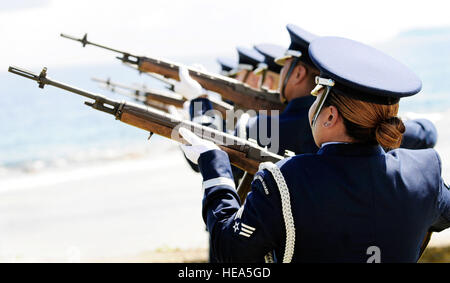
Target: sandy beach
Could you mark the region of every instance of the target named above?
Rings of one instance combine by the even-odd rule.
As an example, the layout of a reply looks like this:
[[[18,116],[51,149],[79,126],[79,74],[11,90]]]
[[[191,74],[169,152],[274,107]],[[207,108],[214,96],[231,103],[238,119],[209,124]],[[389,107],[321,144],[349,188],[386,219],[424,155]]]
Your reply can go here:
[[[0,180],[0,262],[203,262],[207,260],[208,237],[201,215],[201,203],[202,199],[201,176],[190,169],[176,143],[164,142],[153,145],[155,149],[143,156],[132,156],[118,160],[68,167],[49,169],[8,178],[3,176]],[[437,147],[443,161],[443,176],[450,181],[450,170],[448,162],[450,154],[449,147],[442,142]],[[450,246],[450,231],[434,234],[429,247],[443,247]],[[449,126],[447,122],[437,117],[434,123],[441,129]],[[448,141],[450,137],[440,135],[439,141]]]
[[[143,158],[116,161],[84,167],[29,174],[18,179],[0,180],[0,261],[38,262],[97,261],[123,261],[127,258],[140,258],[142,253],[153,251],[174,251],[182,249],[206,250],[208,238],[201,216],[201,176],[190,169],[176,145],[172,145]]]

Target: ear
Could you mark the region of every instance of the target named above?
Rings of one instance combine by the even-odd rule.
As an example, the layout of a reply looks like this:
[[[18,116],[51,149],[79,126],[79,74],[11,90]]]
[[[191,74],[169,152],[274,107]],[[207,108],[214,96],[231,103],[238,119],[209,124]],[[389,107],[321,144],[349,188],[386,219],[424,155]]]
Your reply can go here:
[[[328,107],[327,107],[322,110],[324,113],[324,117],[323,121],[324,125],[322,126],[329,128],[334,127],[337,123],[340,117],[339,113],[336,107],[334,106],[330,106]]]
[[[304,81],[306,80],[308,72],[306,68],[306,67],[301,64],[296,64],[298,65],[294,68],[293,75],[293,76],[295,80],[295,84],[300,84]]]

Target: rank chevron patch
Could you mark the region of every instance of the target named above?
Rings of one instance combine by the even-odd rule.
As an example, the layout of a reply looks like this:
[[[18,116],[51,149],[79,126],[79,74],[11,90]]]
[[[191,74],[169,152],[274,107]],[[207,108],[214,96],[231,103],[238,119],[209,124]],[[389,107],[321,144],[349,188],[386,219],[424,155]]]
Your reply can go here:
[[[241,223],[241,230],[239,234],[240,235],[247,237],[250,237],[253,233],[255,230],[255,228],[250,226],[243,223]]]

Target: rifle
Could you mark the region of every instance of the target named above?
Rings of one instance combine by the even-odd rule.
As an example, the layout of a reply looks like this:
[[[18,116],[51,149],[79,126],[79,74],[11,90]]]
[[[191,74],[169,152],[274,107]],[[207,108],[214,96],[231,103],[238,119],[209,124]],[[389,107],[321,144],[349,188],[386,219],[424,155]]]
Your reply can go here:
[[[132,91],[134,94],[134,98],[140,97],[144,97],[144,103],[150,106],[154,106],[155,102],[165,105],[165,106],[172,105],[178,108],[183,108],[183,105],[186,101],[186,99],[180,95],[171,92],[152,89],[143,88],[143,89],[132,87],[109,81],[111,80],[104,80],[93,78],[94,81],[105,84],[109,89],[109,90],[117,92],[116,88],[126,89]],[[226,117],[228,111],[234,110],[233,106],[223,101],[218,100],[213,98],[208,98],[213,108],[221,113],[222,117]],[[120,93],[129,96],[131,96],[126,94]]]
[[[100,88],[131,98],[135,101],[146,105],[157,109],[165,112],[169,112],[169,110],[168,105],[154,100],[148,100],[144,97],[136,93],[131,93],[126,91],[119,88],[116,88],[112,86],[109,86],[105,84],[105,86],[101,85]]]
[[[255,89],[237,80],[220,75],[200,71],[192,68],[188,68],[190,76],[199,82],[202,87],[208,90],[221,94],[223,98],[234,102],[238,108],[260,110],[283,110],[286,106],[279,100],[279,93],[265,89]],[[179,64],[160,59],[135,55],[88,41],[86,33],[83,38],[76,38],[65,34],[61,34],[62,37],[81,42],[83,47],[90,45],[96,46],[123,55],[120,57],[115,57],[125,63],[131,64],[136,66],[140,72],[145,72],[156,73],[172,79],[179,80]]]
[[[135,98],[139,98],[138,100],[143,102],[147,104],[152,101],[156,101],[163,104],[168,105],[172,105],[181,109],[186,100],[180,95],[175,94],[164,91],[153,89],[141,88],[133,87],[114,82],[113,83],[110,79],[104,80],[96,78],[92,78],[93,81],[103,84],[108,89],[114,92],[118,92],[117,90],[118,89],[129,90]],[[131,94],[126,94],[120,91],[119,93],[129,96]]]
[[[273,162],[277,162],[284,157],[272,153],[265,149],[250,141],[245,140],[187,120],[183,120],[171,115],[150,107],[128,102],[118,101],[110,99],[104,96],[89,92],[51,79],[47,77],[47,68],[44,68],[39,75],[29,71],[20,68],[9,66],[8,71],[17,75],[36,81],[41,89],[46,85],[50,85],[82,96],[93,100],[93,102],[86,101],[85,104],[95,109],[112,115],[118,120],[132,126],[137,127],[150,132],[150,137],[155,133],[164,137],[183,143],[187,142],[179,136],[178,131],[179,127],[184,127],[190,130],[200,137],[213,142],[228,154],[231,163],[241,169],[252,174],[257,173],[260,163],[268,161]]]

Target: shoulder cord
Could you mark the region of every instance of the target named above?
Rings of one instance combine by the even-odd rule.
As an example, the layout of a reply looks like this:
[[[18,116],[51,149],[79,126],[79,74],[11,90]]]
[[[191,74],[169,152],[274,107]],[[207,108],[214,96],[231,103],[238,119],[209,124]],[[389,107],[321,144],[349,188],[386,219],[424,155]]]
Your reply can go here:
[[[284,255],[283,259],[283,263],[290,263],[293,257],[295,244],[295,226],[291,206],[289,189],[288,188],[284,178],[279,168],[273,163],[270,162],[260,163],[259,169],[260,171],[265,169],[269,171],[272,175],[275,181],[280,192],[282,207],[282,211],[286,229],[286,242]],[[266,256],[265,259],[271,259]]]

